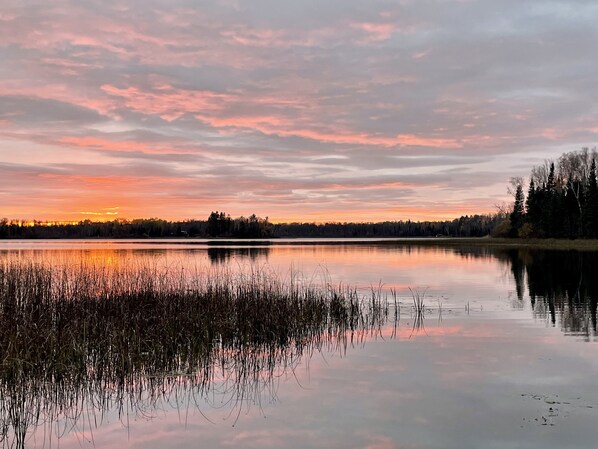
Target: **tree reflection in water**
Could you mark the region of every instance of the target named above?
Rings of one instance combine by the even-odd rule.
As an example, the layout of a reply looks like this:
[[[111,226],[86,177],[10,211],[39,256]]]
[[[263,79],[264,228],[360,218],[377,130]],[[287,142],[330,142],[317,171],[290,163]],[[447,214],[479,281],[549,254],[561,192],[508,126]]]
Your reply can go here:
[[[209,247],[207,250],[208,257],[212,265],[225,264],[230,263],[231,260],[236,258],[240,260],[247,259],[252,262],[260,260],[266,261],[271,248],[265,246],[261,247],[248,246],[250,247]]]
[[[555,326],[558,322],[566,334],[580,336],[589,341],[597,338],[597,322],[596,318],[598,291],[598,278],[596,270],[598,266],[598,253],[594,252],[562,251],[527,251],[520,250],[517,255],[512,255],[513,259],[518,260],[524,270],[530,299],[536,315],[547,319]],[[523,285],[521,277],[515,277]]]
[[[535,317],[545,319],[553,326],[560,326],[565,334],[580,337],[587,341],[594,341],[598,338],[597,325],[598,281],[597,269],[598,265],[598,252],[588,251],[544,250],[528,248],[504,248],[473,246],[454,249],[463,257],[494,258],[508,266],[515,284],[517,298],[520,303],[524,302],[526,289]]]

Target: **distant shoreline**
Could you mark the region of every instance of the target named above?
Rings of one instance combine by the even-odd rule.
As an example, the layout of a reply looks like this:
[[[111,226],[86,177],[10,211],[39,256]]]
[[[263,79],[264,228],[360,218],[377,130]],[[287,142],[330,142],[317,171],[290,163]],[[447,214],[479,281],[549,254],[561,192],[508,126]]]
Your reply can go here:
[[[460,246],[477,246],[566,250],[581,250],[598,251],[598,239],[593,240],[587,239],[531,239],[509,238],[479,237],[405,237],[395,238],[391,237],[377,238],[358,237],[354,238],[346,237],[333,238],[325,237],[304,238],[306,237],[289,238],[250,239],[218,238],[209,239],[201,238],[190,238],[162,237],[160,238],[64,238],[42,239],[35,238],[7,239],[0,239],[0,247],[3,243],[28,242],[60,242],[69,241],[74,242],[107,243],[152,244],[226,246],[270,246],[293,245],[382,245],[451,247]]]

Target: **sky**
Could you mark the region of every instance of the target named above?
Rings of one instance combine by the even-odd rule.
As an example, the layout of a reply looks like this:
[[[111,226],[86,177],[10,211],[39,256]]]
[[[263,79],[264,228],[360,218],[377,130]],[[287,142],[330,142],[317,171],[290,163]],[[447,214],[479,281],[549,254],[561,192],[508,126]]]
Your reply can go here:
[[[451,219],[466,214],[493,212],[508,200],[507,187],[510,176],[527,176],[532,166],[565,152],[595,146],[598,139],[598,3],[594,0],[300,0],[121,1],[57,0],[50,1],[2,0],[0,7],[0,217],[48,220],[68,220],[158,217],[173,220],[207,217],[212,210],[226,211],[233,216],[256,214],[274,221],[362,221]]]

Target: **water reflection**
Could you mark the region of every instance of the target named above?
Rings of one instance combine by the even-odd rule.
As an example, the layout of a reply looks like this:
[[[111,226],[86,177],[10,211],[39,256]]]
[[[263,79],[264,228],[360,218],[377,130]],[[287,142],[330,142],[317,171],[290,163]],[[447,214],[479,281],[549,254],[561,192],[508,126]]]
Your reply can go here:
[[[208,258],[213,265],[229,264],[234,259],[238,259],[241,263],[248,259],[251,263],[260,262],[264,262],[267,260],[270,250],[268,247],[209,247],[207,250]]]
[[[489,247],[465,247],[452,249],[462,257],[486,260],[490,258],[508,267],[514,283],[517,301],[512,304],[514,308],[522,308],[526,300],[526,292],[535,317],[540,319],[544,319],[553,326],[560,326],[565,334],[582,338],[587,341],[596,341],[598,336],[597,327],[598,277],[595,272],[598,265],[598,252],[586,251],[538,250],[528,248],[510,249]]]
[[[227,425],[190,431],[181,447],[188,447],[202,437],[208,447],[266,447],[253,441],[243,444],[231,438],[246,428],[263,435],[290,430],[307,439],[285,437],[270,447],[355,447],[354,429],[369,428],[374,435],[391,435],[387,446],[458,447],[479,447],[491,440],[502,446],[537,446],[537,433],[524,434],[512,414],[526,406],[524,393],[547,399],[546,410],[555,406],[555,394],[576,399],[593,391],[592,377],[596,372],[595,345],[579,345],[576,340],[596,341],[597,254],[478,246],[446,248],[403,244],[316,245],[227,248],[184,244],[151,246],[151,242],[136,245],[71,243],[71,247],[50,251],[29,247],[0,252],[0,261],[43,261],[60,272],[90,265],[107,272],[148,265],[155,271],[150,280],[130,277],[107,279],[92,272],[82,284],[52,280],[66,306],[37,316],[36,307],[22,307],[24,291],[15,282],[1,281],[0,319],[0,425],[4,447],[55,445],[57,436],[65,435],[59,446],[78,445],[73,433],[92,438],[92,429],[102,427],[95,436],[107,438],[118,421],[167,414],[169,419],[130,426],[155,435],[155,447],[172,446],[172,434],[160,435],[159,428],[167,428],[189,410],[227,419]],[[190,279],[204,267],[211,273],[260,273],[254,265],[288,280],[289,266],[302,269],[308,285],[319,285],[320,277],[310,275],[320,269],[333,284],[360,285],[364,296],[382,280],[383,289],[397,291],[403,325],[394,327],[393,313],[376,315],[365,309],[360,325],[337,309],[307,315],[304,308],[280,309],[280,325],[264,327],[264,312],[272,309],[272,303],[249,308],[228,301],[218,314],[185,293]],[[168,290],[157,303],[143,300],[143,286],[173,281],[163,270],[182,269],[178,290]],[[579,436],[579,414],[568,434],[577,443],[589,435],[592,448],[595,440],[595,416],[589,407],[584,438]],[[30,275],[22,285],[37,285],[33,297],[46,304],[48,277]],[[132,301],[107,301],[106,286],[117,286],[125,294],[135,293]],[[276,421],[261,419],[280,393]],[[417,294],[424,295],[425,314],[417,314]],[[546,437],[546,447],[563,447],[563,442]],[[556,329],[530,324],[532,315]],[[307,395],[303,381],[311,376],[315,379]],[[332,370],[323,376],[322,367],[331,360]],[[87,307],[77,309],[82,291]],[[320,351],[334,355],[321,363]],[[308,374],[296,374],[310,363],[312,368]],[[289,396],[304,404],[293,409]],[[352,344],[360,347],[340,359]],[[231,431],[230,424],[250,410]],[[305,435],[306,428],[315,429],[310,441]],[[360,348],[372,335],[381,337]],[[577,339],[563,338],[559,329]],[[381,445],[370,441],[360,447]],[[226,291],[227,282],[215,290]],[[117,440],[112,447],[126,445]]]
[[[513,274],[519,291],[523,291],[525,278],[530,299],[535,315],[545,319],[554,325],[560,325],[565,334],[582,337],[588,341],[595,341],[597,334],[597,321],[596,317],[598,293],[598,277],[595,272],[598,265],[598,254],[594,252],[562,251],[540,251],[520,250],[510,254]]]
[[[76,265],[92,263],[114,266],[132,263],[151,263],[165,267],[185,267],[189,272],[202,271],[206,266],[239,271],[255,266],[266,266],[285,275],[291,270],[298,270],[318,283],[322,279],[357,286],[367,292],[371,284],[382,281],[387,288],[393,288],[407,296],[409,287],[430,287],[429,295],[463,298],[464,306],[468,301],[478,299],[487,308],[487,304],[500,298],[509,286],[513,284],[516,300],[511,303],[513,308],[520,309],[531,305],[535,318],[546,319],[549,324],[561,327],[566,334],[595,340],[597,335],[596,312],[598,281],[593,272],[598,260],[598,252],[558,251],[535,250],[527,248],[505,248],[488,245],[443,246],[419,245],[411,242],[389,243],[369,243],[322,245],[305,242],[301,245],[291,244],[232,246],[223,246],[216,242],[199,242],[190,244],[186,241],[176,242],[165,241],[154,244],[150,241],[132,242],[73,242],[28,243],[11,242],[7,249],[0,251],[0,259],[29,260],[47,260],[56,265]],[[497,282],[496,273],[502,269],[508,276],[508,286]]]

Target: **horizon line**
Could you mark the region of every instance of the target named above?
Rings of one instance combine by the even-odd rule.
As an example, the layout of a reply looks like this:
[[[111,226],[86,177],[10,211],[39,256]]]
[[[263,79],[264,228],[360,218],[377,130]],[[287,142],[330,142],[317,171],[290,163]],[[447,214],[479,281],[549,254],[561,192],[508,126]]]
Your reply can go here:
[[[202,222],[207,222],[209,217],[205,218],[197,218],[169,219],[157,217],[140,217],[132,218],[116,217],[104,220],[92,220],[88,218],[77,220],[62,220],[24,219],[1,217],[0,223],[28,227],[37,226],[57,226],[80,225],[86,222],[98,224],[118,222],[123,223],[132,223],[136,221],[163,221],[169,223],[180,223],[197,221]],[[256,216],[259,220],[267,221],[274,225],[297,224],[314,224],[318,225],[329,224],[366,224],[411,222],[416,223],[437,222],[450,222],[462,218],[480,216],[494,217],[500,215],[500,211],[495,212],[479,212],[457,216],[451,218],[432,220],[419,220],[409,219],[365,221],[299,221],[287,221],[271,220],[268,216],[264,217]],[[228,216],[233,220],[244,218],[247,219],[252,215],[246,216],[242,215],[236,217]]]

